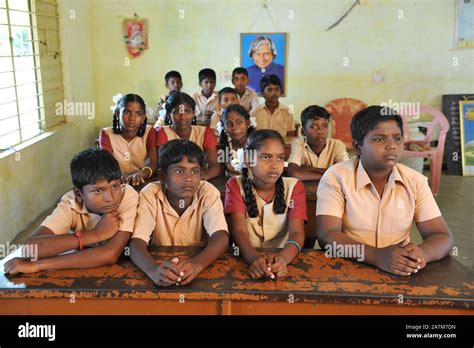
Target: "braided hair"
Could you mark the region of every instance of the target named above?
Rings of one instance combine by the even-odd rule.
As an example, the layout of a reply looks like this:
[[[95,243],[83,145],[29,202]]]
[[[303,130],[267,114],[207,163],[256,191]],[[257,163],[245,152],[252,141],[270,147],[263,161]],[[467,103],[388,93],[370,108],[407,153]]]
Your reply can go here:
[[[225,125],[228,114],[232,112],[236,112],[241,116],[247,121],[250,121],[250,117],[249,113],[245,109],[245,108],[238,104],[232,104],[227,108],[223,110],[220,122],[222,126],[222,130],[220,134],[219,144],[219,148],[224,152],[226,148],[230,148],[229,140],[228,139],[228,135],[225,129]],[[247,137],[254,131],[254,127],[250,126],[247,130]],[[228,161],[226,158],[226,164]]]
[[[282,146],[286,146],[282,137],[277,131],[267,129],[263,129],[261,130],[256,130],[249,135],[245,149],[248,152],[252,150],[258,150],[263,144],[266,139],[275,139],[281,142]],[[251,180],[249,177],[249,169],[244,167],[242,171],[242,181],[245,198],[245,202],[247,207],[247,211],[250,217],[258,217],[258,212],[256,199],[253,193]],[[282,176],[280,176],[275,184],[276,186],[273,209],[274,213],[278,214],[282,214],[286,211],[287,205],[286,207],[284,187]]]
[[[113,134],[121,134],[123,130],[120,124],[119,118],[120,110],[126,107],[127,104],[131,102],[135,102],[139,103],[145,115],[145,117],[142,123],[137,132],[137,136],[141,137],[145,134],[147,122],[146,111],[146,105],[142,97],[136,94],[125,94],[119,101],[115,110],[113,114]]]
[[[168,97],[166,101],[165,108],[166,112],[165,119],[165,125],[172,125],[171,111],[180,105],[185,104],[189,106],[193,110],[193,114],[192,125],[197,125],[197,119],[194,113],[195,107],[196,109],[196,104],[193,98],[187,94],[183,92],[177,91],[172,91]]]

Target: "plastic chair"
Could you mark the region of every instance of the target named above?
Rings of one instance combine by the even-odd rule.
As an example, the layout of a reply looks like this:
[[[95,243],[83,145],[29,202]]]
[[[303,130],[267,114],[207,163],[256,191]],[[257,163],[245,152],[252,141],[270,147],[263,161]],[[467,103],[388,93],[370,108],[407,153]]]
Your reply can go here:
[[[403,120],[404,136],[404,150],[401,157],[415,157],[430,158],[430,175],[429,182],[432,193],[435,197],[439,193],[442,165],[446,135],[450,128],[449,123],[445,115],[440,111],[433,107],[427,106],[420,106],[420,114],[423,113],[433,116],[433,119],[427,128],[427,132],[425,138],[417,141],[409,139],[409,131],[408,120],[419,115],[411,115],[402,111],[401,114]],[[437,125],[439,125],[440,129],[437,147],[430,147],[434,130]],[[415,144],[410,150],[410,145]],[[416,147],[419,149],[412,149]]]
[[[359,100],[351,98],[341,98],[330,101],[325,107],[331,114],[332,118],[333,126],[332,138],[338,139],[343,142],[347,149],[352,149],[352,140],[350,128],[350,124],[353,116],[359,111],[367,107],[367,104]]]

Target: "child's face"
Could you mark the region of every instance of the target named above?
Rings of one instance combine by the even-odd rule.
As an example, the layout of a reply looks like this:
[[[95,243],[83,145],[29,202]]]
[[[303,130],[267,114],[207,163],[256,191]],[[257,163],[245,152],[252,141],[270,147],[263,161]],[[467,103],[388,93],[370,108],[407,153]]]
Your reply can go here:
[[[359,146],[355,146],[356,153],[359,154],[365,169],[376,171],[386,170],[390,170],[399,162],[403,148],[403,137],[400,129],[395,120],[380,121],[376,128],[368,133],[365,137],[363,143]]]
[[[82,191],[77,188],[74,189],[76,200],[82,202],[91,213],[102,215],[114,211],[118,209],[124,194],[124,187],[121,183],[120,178],[109,182],[105,180],[99,180],[94,184],[85,185],[82,190]]]
[[[321,145],[325,143],[328,135],[329,123],[328,119],[316,117],[318,118],[310,119],[308,120],[302,130],[302,133],[306,136],[308,144],[315,145]]]
[[[239,142],[244,140],[247,136],[247,130],[251,121],[247,120],[237,112],[233,111],[233,112],[228,113],[226,118],[224,127],[227,133],[234,141]]]
[[[165,175],[164,176],[164,180],[167,186],[169,193],[176,199],[187,199],[192,198],[199,185],[201,177],[201,168],[197,162],[192,162],[185,156],[181,161],[168,167]]]
[[[219,102],[220,102],[220,105],[223,109],[228,107],[233,104],[236,104],[237,102],[237,98],[235,94],[233,93],[226,93],[222,95]]]
[[[212,94],[214,90],[216,85],[216,81],[208,78],[206,78],[202,80],[200,85],[204,94],[207,95],[208,95]]]
[[[192,122],[194,115],[194,110],[187,104],[180,104],[175,108],[171,110],[172,123],[175,130],[182,130],[187,129],[192,126]]]
[[[166,86],[170,92],[173,91],[180,91],[183,85],[181,78],[171,77],[168,81],[166,85]]]
[[[282,174],[284,169],[285,155],[285,149],[282,143],[275,139],[266,139],[257,154],[256,166],[250,168],[256,181],[259,181],[265,184],[275,184],[278,179]],[[246,166],[250,166],[249,162]]]
[[[232,83],[234,84],[236,90],[241,93],[244,92],[246,87],[248,83],[248,77],[244,74],[235,74],[232,79]]]
[[[145,117],[145,113],[141,106],[138,102],[128,102],[125,107],[120,109],[120,116],[119,118],[122,129],[131,132],[138,132],[139,129],[143,122]]]
[[[266,44],[261,44],[259,48],[253,53],[252,58],[254,61],[255,65],[261,69],[265,68],[272,62],[273,58],[273,54],[269,45],[270,44],[264,43]]]
[[[262,94],[266,102],[275,103],[277,103],[279,98],[281,95],[281,91],[279,85],[269,84],[264,90]]]

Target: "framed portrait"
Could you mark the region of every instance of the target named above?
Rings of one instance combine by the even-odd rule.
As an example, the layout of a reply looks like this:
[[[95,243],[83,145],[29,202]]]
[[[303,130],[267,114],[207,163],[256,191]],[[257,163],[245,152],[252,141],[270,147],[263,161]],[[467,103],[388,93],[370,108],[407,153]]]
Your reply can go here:
[[[287,66],[286,57],[287,37],[287,33],[240,33],[241,66],[247,69],[249,76],[249,82],[248,86],[256,91],[258,95],[261,95],[260,86],[260,81],[263,76],[273,74],[279,77],[282,87],[282,96],[286,95],[286,74]]]
[[[460,124],[461,136],[461,147],[462,169],[463,176],[474,176],[474,101],[460,101],[459,104]]]

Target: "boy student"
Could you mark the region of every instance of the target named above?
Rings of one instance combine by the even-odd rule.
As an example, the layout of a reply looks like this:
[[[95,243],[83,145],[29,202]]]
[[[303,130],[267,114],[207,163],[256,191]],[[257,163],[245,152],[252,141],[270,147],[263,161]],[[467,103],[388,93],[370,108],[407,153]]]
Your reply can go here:
[[[249,80],[248,73],[247,69],[242,67],[238,67],[233,70],[232,77],[232,82],[234,86],[236,91],[239,104],[243,106],[249,113],[253,112],[260,104],[258,96],[253,90],[247,87]]]
[[[216,72],[212,69],[206,68],[199,71],[198,76],[199,80],[199,84],[202,89],[201,91],[194,94],[193,97],[199,110],[199,114],[195,116],[197,116],[197,123],[205,123],[209,124],[211,117],[213,113],[218,107],[218,95],[214,90],[216,86]]]
[[[181,91],[183,84],[181,74],[177,71],[173,71],[166,72],[165,79],[165,87],[167,88],[167,92],[161,96],[157,106],[157,110],[158,120],[155,124],[154,127],[162,126],[166,124],[164,122],[166,114],[165,105],[168,97],[172,91]]]
[[[266,75],[260,80],[261,93],[265,100],[265,103],[261,105],[251,113],[251,117],[256,117],[257,129],[272,129],[278,131],[282,137],[296,136],[295,126],[292,115],[290,114],[289,109],[279,102],[279,98],[281,95],[281,83],[279,78],[275,75]]]
[[[337,164],[328,169],[320,181],[317,192],[317,237],[322,248],[329,249],[336,245],[362,247],[365,262],[396,275],[408,276],[417,272],[429,262],[439,260],[449,253],[453,245],[453,236],[442,216],[428,185],[426,177],[412,169],[399,163],[403,147],[403,130],[401,117],[393,110],[379,106],[371,106],[355,114],[350,125],[356,157]],[[423,239],[423,243],[416,245],[410,242],[410,231],[414,220]]]
[[[345,146],[340,140],[327,138],[328,134],[330,114],[327,110],[322,107],[315,105],[306,107],[301,114],[302,137],[294,140],[291,145],[291,153],[288,162],[288,175],[295,177],[301,180],[319,180],[327,169],[334,164],[348,159],[348,157]]]
[[[225,87],[219,91],[218,95],[219,107],[213,112],[209,128],[216,129],[218,124],[221,119],[222,114],[223,110],[233,104],[237,104],[237,94],[235,90],[229,87]]]
[[[204,155],[200,147],[191,141],[182,139],[175,139],[169,141],[159,148],[159,171],[160,181],[148,184],[140,193],[138,212],[131,242],[131,260],[156,284],[160,286],[179,285],[187,284],[212,262],[225,253],[228,247],[228,230],[219,191],[211,184],[206,181],[201,181],[201,172],[204,160]],[[147,249],[148,244],[170,246],[202,246],[207,244],[204,250],[191,260],[174,258],[170,261],[166,261],[158,265]]]
[[[108,151],[97,149],[90,149],[77,154],[71,161],[70,168],[74,189],[64,195],[54,211],[43,222],[28,241],[27,245],[36,245],[39,253],[37,262],[18,258],[8,261],[5,265],[5,272],[10,274],[23,273],[30,273],[46,270],[73,268],[92,268],[115,263],[121,254],[128,241],[133,230],[138,201],[138,194],[131,186],[121,184],[121,171],[118,163]],[[60,254],[78,249],[74,253]]]

